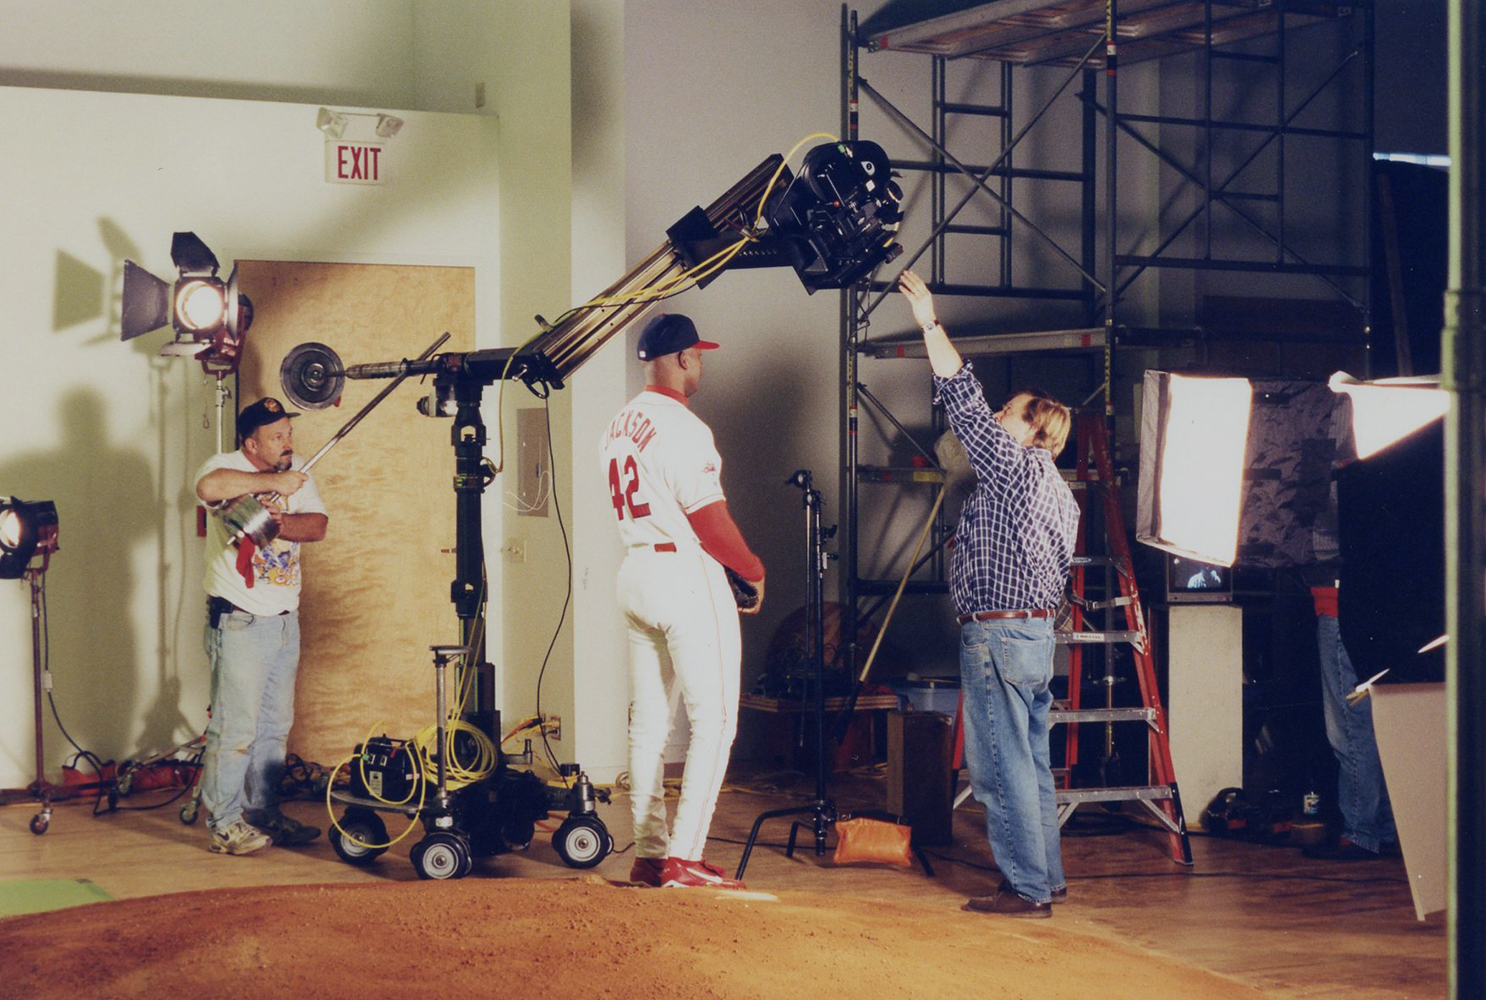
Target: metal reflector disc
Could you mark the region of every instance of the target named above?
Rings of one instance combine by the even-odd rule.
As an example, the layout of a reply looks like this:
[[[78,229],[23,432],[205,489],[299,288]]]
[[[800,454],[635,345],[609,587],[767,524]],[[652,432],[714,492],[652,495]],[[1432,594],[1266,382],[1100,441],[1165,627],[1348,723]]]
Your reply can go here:
[[[284,392],[296,405],[308,409],[319,409],[331,406],[342,395],[344,384],[344,366],[335,351],[326,345],[314,342],[307,342],[296,347],[286,356],[281,366],[281,382]]]

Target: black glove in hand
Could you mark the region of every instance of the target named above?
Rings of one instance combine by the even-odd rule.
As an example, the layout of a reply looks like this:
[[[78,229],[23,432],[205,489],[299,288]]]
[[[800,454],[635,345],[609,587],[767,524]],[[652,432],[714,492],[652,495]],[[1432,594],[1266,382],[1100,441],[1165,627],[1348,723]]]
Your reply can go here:
[[[737,607],[742,610],[748,610],[754,608],[759,603],[759,594],[756,586],[745,579],[735,571],[728,567],[724,567],[728,581],[733,593]]]

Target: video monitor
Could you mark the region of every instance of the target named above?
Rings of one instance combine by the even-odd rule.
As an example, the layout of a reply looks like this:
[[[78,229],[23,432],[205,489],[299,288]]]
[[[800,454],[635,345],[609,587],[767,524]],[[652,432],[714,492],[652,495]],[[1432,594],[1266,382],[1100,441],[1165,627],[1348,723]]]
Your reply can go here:
[[[1231,602],[1233,598],[1232,569],[1168,553],[1166,559],[1166,598],[1169,603],[1218,603]]]

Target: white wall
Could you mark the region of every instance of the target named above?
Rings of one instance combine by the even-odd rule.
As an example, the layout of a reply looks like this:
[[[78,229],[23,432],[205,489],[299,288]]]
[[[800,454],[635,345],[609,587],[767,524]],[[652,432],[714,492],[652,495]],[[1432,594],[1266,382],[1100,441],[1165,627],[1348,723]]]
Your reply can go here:
[[[635,261],[665,240],[665,230],[694,206],[710,204],[771,153],[785,153],[806,134],[839,130],[837,70],[840,4],[826,0],[782,4],[753,0],[707,5],[634,0],[625,5],[625,144],[628,259]],[[703,387],[691,402],[695,413],[712,426],[723,461],[723,479],[734,518],[769,572],[764,612],[743,622],[745,690],[762,667],[765,649],[779,621],[803,602],[803,536],[800,493],[782,484],[795,468],[813,468],[825,492],[827,524],[840,519],[839,497],[834,487],[837,462],[837,295],[827,292],[809,296],[788,269],[728,272],[705,290],[684,293],[664,307],[693,317],[703,336],[723,346],[708,358]],[[638,390],[641,378],[630,335],[627,353],[629,389]]]
[[[0,0],[0,85],[294,102],[421,108],[415,99],[418,68],[411,56],[419,18],[431,5],[405,0],[279,0],[210,4],[179,0],[132,0],[127,4],[101,0]]]
[[[598,475],[597,446],[603,429],[628,398],[626,374],[631,366],[627,338],[620,336],[589,359],[573,379],[570,394],[572,432],[570,490],[571,532],[574,544],[574,687],[570,751],[597,781],[605,781],[627,766],[628,641],[615,604],[614,583],[622,557],[606,482]],[[625,31],[623,6],[608,0],[574,0],[572,7],[572,302],[584,302],[625,274],[633,260],[626,257],[625,148]]]
[[[495,121],[488,118],[405,112],[406,125],[384,153],[390,180],[380,188],[330,185],[323,181],[323,138],[314,128],[316,106],[0,87],[0,126],[9,138],[0,165],[1,337],[7,356],[0,378],[0,421],[16,430],[0,441],[0,491],[59,503],[61,548],[48,575],[51,652],[58,708],[74,739],[106,758],[151,752],[201,731],[209,682],[200,645],[202,594],[191,475],[215,446],[215,432],[204,427],[213,393],[197,364],[155,357],[166,331],[120,343],[116,317],[125,257],[164,277],[173,273],[168,251],[173,230],[195,230],[229,269],[234,258],[463,265],[476,267],[478,340],[491,344],[500,304]],[[33,765],[27,594],[18,582],[0,586],[0,647],[11,651],[11,664],[0,673],[0,783],[23,784]],[[48,722],[48,771],[71,753]],[[332,319],[304,338],[335,342]],[[409,331],[409,353],[427,345],[427,331]]]

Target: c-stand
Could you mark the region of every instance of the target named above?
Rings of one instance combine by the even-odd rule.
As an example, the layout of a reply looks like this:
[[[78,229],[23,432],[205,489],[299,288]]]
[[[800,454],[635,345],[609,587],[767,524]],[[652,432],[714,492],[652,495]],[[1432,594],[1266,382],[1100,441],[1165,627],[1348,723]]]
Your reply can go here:
[[[814,799],[806,806],[766,811],[757,817],[744,847],[736,875],[741,880],[762,824],[767,820],[787,816],[810,814],[816,855],[824,855],[827,828],[839,818],[834,804],[826,793],[826,739],[824,715],[823,575],[829,555],[824,551],[825,542],[835,535],[835,526],[823,530],[820,521],[822,500],[820,492],[813,489],[811,471],[800,468],[784,483],[802,489],[806,521],[806,586],[805,647],[812,668],[816,782]],[[803,822],[797,821],[791,827],[786,854],[792,857],[798,832]]]

